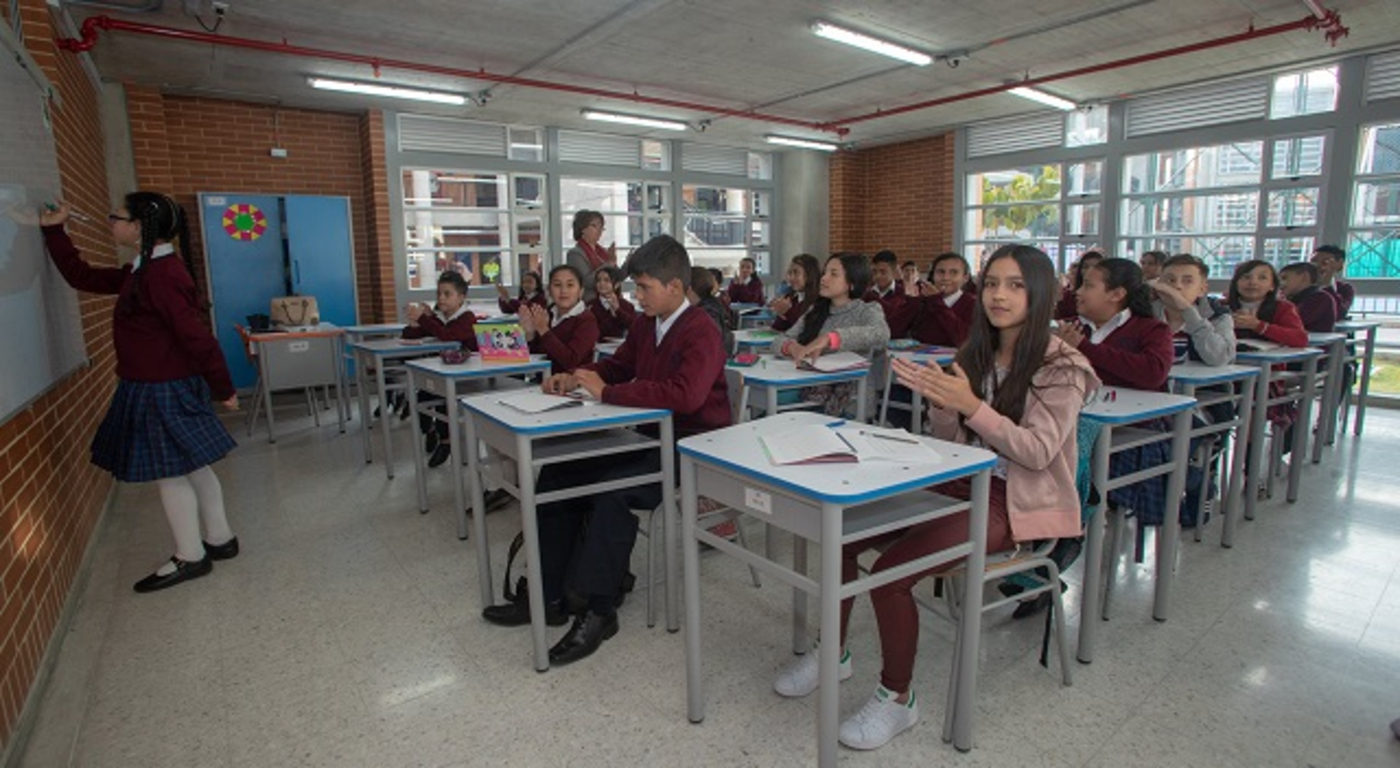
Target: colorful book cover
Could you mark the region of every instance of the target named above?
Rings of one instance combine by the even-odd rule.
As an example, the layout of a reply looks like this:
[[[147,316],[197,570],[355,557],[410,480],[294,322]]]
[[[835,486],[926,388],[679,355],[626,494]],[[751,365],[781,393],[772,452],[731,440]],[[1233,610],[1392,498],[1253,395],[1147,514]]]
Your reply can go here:
[[[484,363],[500,362],[505,363],[527,362],[530,358],[528,344],[518,318],[511,316],[477,323],[475,327],[479,353]]]

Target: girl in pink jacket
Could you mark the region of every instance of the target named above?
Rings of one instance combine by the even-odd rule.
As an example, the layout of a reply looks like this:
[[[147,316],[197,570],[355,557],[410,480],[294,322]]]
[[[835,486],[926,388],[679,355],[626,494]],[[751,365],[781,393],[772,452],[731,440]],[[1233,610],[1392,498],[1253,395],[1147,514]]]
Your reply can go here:
[[[1050,322],[1058,294],[1053,265],[1044,252],[1027,245],[1007,245],[992,254],[983,267],[978,300],[967,343],[961,348],[951,372],[895,360],[895,371],[901,383],[920,392],[929,402],[929,415],[935,436],[985,448],[998,454],[990,495],[987,546],[989,552],[1010,550],[1019,542],[1080,535],[1080,506],[1075,484],[1077,419],[1083,404],[1100,383],[1086,357],[1050,334]],[[921,572],[871,591],[879,629],[883,661],[880,686],[861,710],[841,725],[840,742],[854,749],[876,749],[918,721],[917,704],[910,687],[919,629],[912,588],[932,572]],[[870,548],[884,548],[872,571],[883,571],[968,540],[968,516],[963,512],[849,545],[844,554],[843,579],[857,579],[857,556]],[[817,687],[816,653],[806,654],[783,671],[774,686],[784,696],[805,696]],[[852,600],[842,603],[840,678],[851,676],[851,656],[844,648]],[[936,486],[936,493],[966,499],[972,495],[969,479]]]

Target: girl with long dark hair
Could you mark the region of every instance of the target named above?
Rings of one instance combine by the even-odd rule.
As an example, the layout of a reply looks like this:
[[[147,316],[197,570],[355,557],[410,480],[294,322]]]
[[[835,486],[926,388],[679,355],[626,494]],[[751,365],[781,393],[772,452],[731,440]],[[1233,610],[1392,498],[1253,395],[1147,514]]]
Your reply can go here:
[[[772,330],[784,332],[792,328],[818,297],[821,268],[815,257],[804,253],[793,257],[786,272],[785,280],[790,292],[776,298],[769,305],[777,316],[772,325]]]

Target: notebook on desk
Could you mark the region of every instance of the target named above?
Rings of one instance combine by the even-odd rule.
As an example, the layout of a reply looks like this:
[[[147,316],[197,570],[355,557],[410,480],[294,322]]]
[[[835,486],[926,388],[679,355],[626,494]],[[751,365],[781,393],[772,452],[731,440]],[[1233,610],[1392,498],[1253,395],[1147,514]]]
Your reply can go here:
[[[905,430],[878,428],[855,424],[827,425],[815,424],[802,426],[773,435],[760,435],[759,440],[771,463],[778,466],[791,465],[884,461],[935,463],[942,459],[934,448]]]
[[[582,398],[576,397],[546,394],[541,392],[527,392],[512,395],[508,397],[500,399],[499,403],[526,414],[536,414],[563,408],[581,407],[585,404]]]
[[[823,355],[813,360],[804,360],[798,367],[803,370],[830,373],[868,368],[871,362],[864,356],[851,352],[836,352],[831,354]]]

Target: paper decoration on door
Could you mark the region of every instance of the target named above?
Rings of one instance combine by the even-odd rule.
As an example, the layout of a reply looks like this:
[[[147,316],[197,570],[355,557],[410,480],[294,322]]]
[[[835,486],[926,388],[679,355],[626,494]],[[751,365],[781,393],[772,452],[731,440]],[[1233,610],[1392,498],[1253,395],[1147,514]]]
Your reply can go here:
[[[249,241],[256,240],[264,234],[267,228],[267,221],[265,216],[259,208],[250,204],[235,204],[226,209],[222,218],[222,225],[231,238],[242,241]]]

